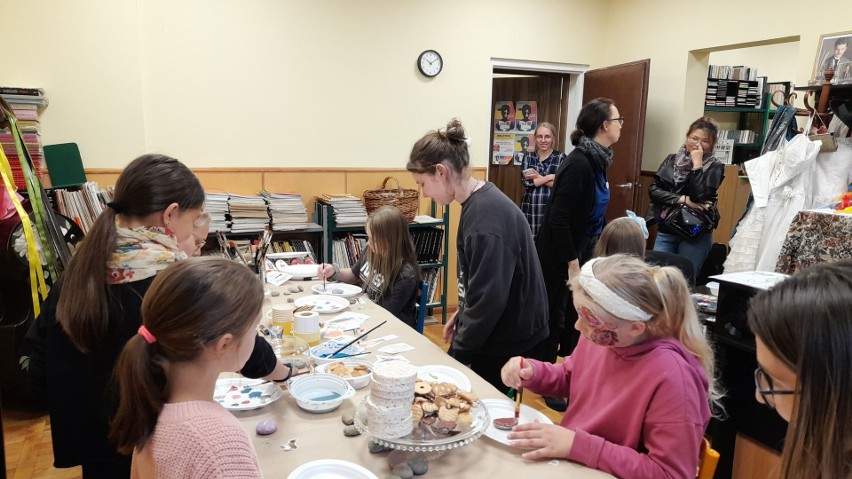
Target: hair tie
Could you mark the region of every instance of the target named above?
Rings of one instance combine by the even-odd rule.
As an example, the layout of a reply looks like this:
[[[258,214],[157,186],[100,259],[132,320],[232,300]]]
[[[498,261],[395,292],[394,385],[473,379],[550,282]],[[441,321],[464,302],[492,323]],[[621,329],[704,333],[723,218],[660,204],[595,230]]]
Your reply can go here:
[[[112,209],[118,214],[123,213],[124,209],[114,202],[107,202],[106,206]]]
[[[647,223],[644,219],[637,216],[634,212],[630,210],[626,210],[627,217],[639,225],[646,240],[649,238],[649,232],[647,228]]]
[[[156,342],[156,339],[154,335],[143,325],[141,325],[138,330],[138,334],[142,336],[145,340],[147,343],[152,344]]]
[[[601,258],[594,258],[585,263],[581,269],[580,275],[578,279],[581,286],[586,293],[599,305],[605,310],[618,318],[630,321],[649,321],[653,316],[637,306],[627,301],[619,296],[594,276],[593,265]]]

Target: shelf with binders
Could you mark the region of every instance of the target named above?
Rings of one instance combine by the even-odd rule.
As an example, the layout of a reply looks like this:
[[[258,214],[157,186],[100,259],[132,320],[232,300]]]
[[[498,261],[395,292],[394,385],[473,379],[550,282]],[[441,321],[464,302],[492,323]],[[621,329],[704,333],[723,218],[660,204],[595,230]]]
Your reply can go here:
[[[430,298],[427,304],[430,312],[435,308],[442,308],[442,322],[446,322],[447,310],[446,306],[448,273],[447,262],[447,254],[449,243],[449,207],[440,206],[432,201],[429,216],[418,216],[408,227],[415,245],[415,250],[424,280],[429,284],[428,293]],[[317,200],[315,204],[314,221],[323,228],[321,252],[324,261],[337,263],[341,268],[350,267],[355,263],[366,246],[366,236],[363,225],[337,226],[332,206]]]
[[[771,119],[775,113],[768,94],[764,94],[764,98],[760,108],[750,107],[738,107],[704,106],[704,112],[720,123],[720,140],[722,137],[722,130],[728,131],[735,129],[732,133],[747,132],[753,132],[753,141],[739,141],[735,138],[730,164],[740,164],[758,156],[763,145],[768,131]]]

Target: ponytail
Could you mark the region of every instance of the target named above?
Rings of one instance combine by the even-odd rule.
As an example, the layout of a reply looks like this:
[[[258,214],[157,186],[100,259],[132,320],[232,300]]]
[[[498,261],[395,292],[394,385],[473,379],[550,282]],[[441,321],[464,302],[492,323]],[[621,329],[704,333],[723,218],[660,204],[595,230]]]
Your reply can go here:
[[[700,361],[707,377],[709,386],[708,395],[712,405],[721,410],[721,399],[724,395],[716,382],[714,352],[707,340],[692,301],[686,280],[679,269],[672,267],[657,267],[653,277],[664,309],[657,320],[648,324],[649,331],[656,336],[667,336],[675,338]]]
[[[74,346],[80,351],[85,353],[89,352],[106,333],[109,323],[109,311],[106,278],[108,261],[115,250],[116,236],[116,211],[108,206],[97,218],[62,277],[64,295],[60,294],[56,314],[58,322]]]
[[[162,358],[157,358],[157,343],[149,344],[140,335],[136,335],[129,340],[120,356],[113,373],[120,399],[118,409],[110,424],[110,438],[115,444],[119,453],[130,455],[136,447],[143,448],[153,433],[166,400],[166,376],[161,364]]]

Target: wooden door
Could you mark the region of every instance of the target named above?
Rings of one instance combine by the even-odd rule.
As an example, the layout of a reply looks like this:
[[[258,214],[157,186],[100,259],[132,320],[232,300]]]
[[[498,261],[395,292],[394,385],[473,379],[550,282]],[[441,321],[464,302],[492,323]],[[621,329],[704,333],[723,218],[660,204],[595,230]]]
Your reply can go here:
[[[588,71],[584,76],[583,104],[598,97],[605,97],[613,100],[621,116],[625,118],[620,139],[613,147],[613,162],[608,172],[611,197],[606,216],[608,221],[625,215],[625,209],[635,211],[638,196],[649,193],[641,190],[639,181],[644,134],[650,59]]]
[[[563,106],[567,100],[567,81],[563,82],[562,75],[554,75],[536,74],[541,76],[522,76],[494,79],[492,91],[491,126],[495,123],[493,104],[497,101],[520,101],[529,100],[537,102],[537,122],[551,122],[557,129],[555,150],[564,151],[566,107]],[[519,206],[523,196],[523,188],[521,184],[521,166],[512,164],[502,165],[493,165],[489,157],[489,164],[487,178]],[[493,144],[493,129],[489,144]]]

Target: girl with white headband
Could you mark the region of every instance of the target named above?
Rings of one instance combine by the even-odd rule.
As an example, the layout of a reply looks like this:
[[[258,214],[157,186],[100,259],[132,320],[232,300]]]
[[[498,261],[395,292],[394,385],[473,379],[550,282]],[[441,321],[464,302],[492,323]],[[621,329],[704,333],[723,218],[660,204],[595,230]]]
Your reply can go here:
[[[524,459],[558,458],[571,460],[625,478],[695,477],[702,436],[711,416],[710,402],[719,398],[715,388],[713,352],[703,334],[682,273],[675,268],[650,266],[634,256],[616,255],[590,260],[571,281],[574,305],[579,315],[575,325],[581,336],[578,346],[560,365],[525,359],[523,369],[519,357],[512,358],[502,369],[503,383],[514,388],[522,386],[540,395],[568,396],[568,408],[560,426],[535,423],[519,424],[508,437],[515,446],[532,450],[523,455]]]

